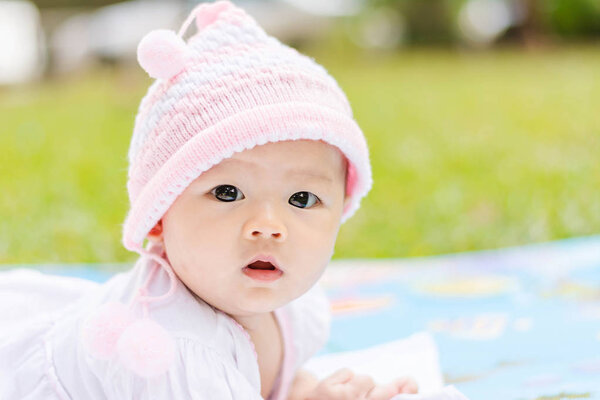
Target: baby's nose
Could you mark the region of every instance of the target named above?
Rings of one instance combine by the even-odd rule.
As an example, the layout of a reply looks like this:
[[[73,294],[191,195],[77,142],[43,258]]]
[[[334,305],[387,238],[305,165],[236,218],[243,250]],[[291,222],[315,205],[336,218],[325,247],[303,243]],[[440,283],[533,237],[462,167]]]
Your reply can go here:
[[[258,216],[249,221],[248,222],[245,227],[245,238],[252,240],[256,240],[261,238],[266,239],[274,239],[277,241],[284,241],[287,237],[287,230],[282,221],[272,216],[266,216]]]
[[[263,236],[267,237],[270,235],[269,234],[273,237],[277,239],[280,239],[282,236],[283,235],[279,232],[271,232],[267,230],[256,230],[252,232],[252,236],[256,237]]]
[[[250,239],[254,239],[263,238],[267,239],[272,238],[278,241],[284,241],[287,235],[283,226],[276,226],[272,224],[266,225],[253,225],[247,232],[247,237]]]

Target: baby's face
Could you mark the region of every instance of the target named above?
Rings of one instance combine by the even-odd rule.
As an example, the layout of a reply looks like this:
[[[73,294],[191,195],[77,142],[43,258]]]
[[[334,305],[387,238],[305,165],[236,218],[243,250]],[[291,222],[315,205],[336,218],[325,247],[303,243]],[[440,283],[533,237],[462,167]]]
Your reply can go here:
[[[345,202],[345,163],[342,154],[334,147],[320,141],[301,140],[269,143],[238,153],[218,164],[193,181],[176,200],[162,219],[163,238],[167,256],[176,273],[186,286],[206,302],[233,316],[249,316],[272,311],[305,293],[319,279],[332,256]],[[260,271],[244,269],[255,256],[272,256],[282,273],[266,272],[271,281],[259,279]]]

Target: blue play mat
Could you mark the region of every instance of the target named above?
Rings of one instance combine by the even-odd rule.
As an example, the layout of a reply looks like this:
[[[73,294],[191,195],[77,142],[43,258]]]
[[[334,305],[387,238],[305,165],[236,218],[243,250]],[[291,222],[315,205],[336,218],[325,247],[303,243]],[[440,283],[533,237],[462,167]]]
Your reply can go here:
[[[322,281],[332,303],[333,322],[330,340],[320,354],[359,349],[402,338],[418,331],[430,331],[438,345],[445,382],[454,385],[472,400],[540,400],[582,398],[600,400],[600,235],[513,248],[410,259],[349,260],[333,261]],[[105,281],[117,270],[123,270],[130,265],[117,264],[113,265],[53,265],[35,266],[45,272],[86,278],[99,282]]]

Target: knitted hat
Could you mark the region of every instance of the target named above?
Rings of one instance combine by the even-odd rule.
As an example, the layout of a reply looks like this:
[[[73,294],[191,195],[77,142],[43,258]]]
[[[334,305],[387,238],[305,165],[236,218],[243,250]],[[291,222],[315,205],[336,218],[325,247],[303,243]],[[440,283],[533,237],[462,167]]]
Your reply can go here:
[[[123,243],[126,248],[135,251],[140,248],[147,234],[189,184],[202,173],[232,154],[269,142],[300,139],[322,140],[338,148],[348,160],[346,191],[351,198],[341,217],[344,223],[359,207],[361,198],[367,194],[372,184],[368,149],[364,135],[354,120],[348,100],[336,82],[323,67],[265,33],[252,17],[228,1],[199,4],[191,13],[177,34],[168,30],[151,31],[138,45],[138,62],[151,76],[157,78],[140,104],[129,152],[130,165],[127,185],[131,206],[123,227]],[[198,32],[185,43],[182,37],[189,25],[194,19]]]
[[[160,243],[150,243],[147,249],[142,248],[143,242],[149,232],[188,185],[205,171],[234,153],[270,142],[302,139],[321,140],[338,148],[348,161],[346,191],[350,199],[342,214],[342,223],[355,213],[372,184],[368,148],[363,134],[353,118],[348,100],[334,79],[314,61],[266,34],[251,17],[227,0],[198,5],[188,17],[177,34],[168,30],[156,30],[147,34],[138,45],[138,62],[155,80],[142,101],[137,115],[129,153],[130,166],[127,184],[131,206],[123,227],[123,242],[126,248],[154,261],[148,275],[128,304],[108,303],[96,310],[83,324],[81,334],[86,349],[91,356],[101,360],[118,359],[121,364],[143,377],[152,377],[166,372],[174,360],[174,344],[168,332],[150,318],[149,304],[169,298],[175,291],[177,279]],[[170,279],[170,289],[164,294],[152,296],[147,289],[161,267]],[[182,36],[194,20],[199,31],[186,42]],[[135,314],[141,307],[142,317]]]

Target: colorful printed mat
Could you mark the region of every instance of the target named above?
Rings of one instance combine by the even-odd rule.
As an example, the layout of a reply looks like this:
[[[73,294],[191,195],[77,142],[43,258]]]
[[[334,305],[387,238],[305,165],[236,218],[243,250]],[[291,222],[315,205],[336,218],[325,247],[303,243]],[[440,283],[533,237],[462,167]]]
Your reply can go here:
[[[425,330],[432,333],[438,346],[446,384],[452,384],[472,400],[517,400],[600,399],[600,235],[515,248],[415,259],[365,260],[340,263],[325,276],[323,282],[332,301],[334,316],[331,339],[323,353],[359,349],[407,336],[414,332]]]
[[[359,260],[333,261],[323,278],[322,282],[332,302],[333,322],[330,341],[320,354],[360,349],[405,337],[419,331],[430,331],[437,343],[446,384],[452,384],[472,400],[552,400],[581,398],[600,400],[600,235],[514,248],[411,259]],[[102,282],[112,274],[89,265],[65,266],[56,265],[39,267],[46,272],[83,277]]]

